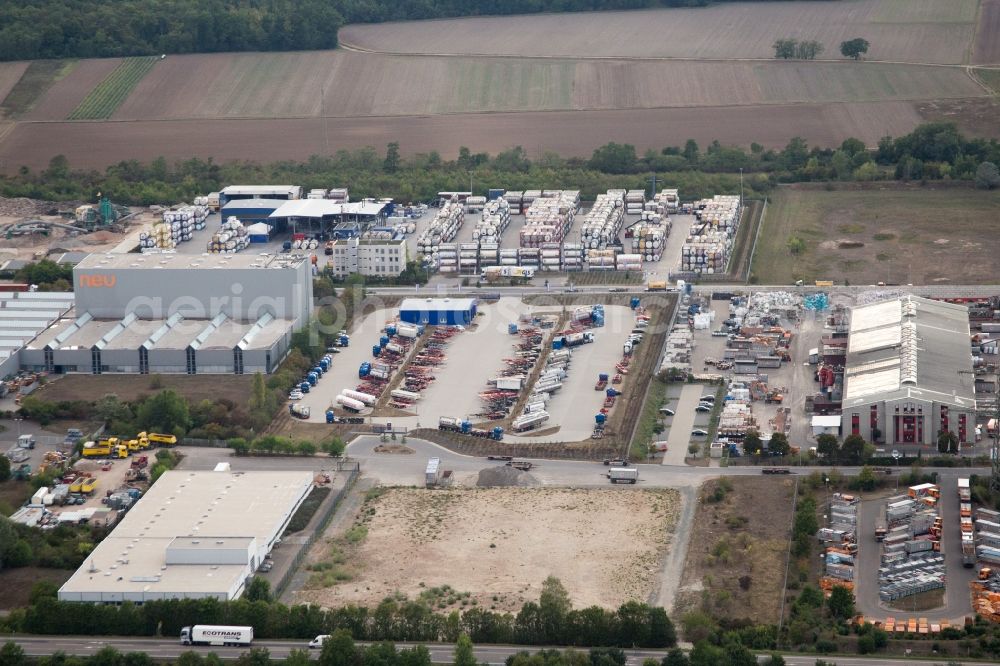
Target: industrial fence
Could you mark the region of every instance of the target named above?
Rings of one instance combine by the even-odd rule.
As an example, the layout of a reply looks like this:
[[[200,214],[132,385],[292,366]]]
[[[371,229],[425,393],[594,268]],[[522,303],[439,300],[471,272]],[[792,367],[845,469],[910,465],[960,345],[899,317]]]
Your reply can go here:
[[[349,472],[344,484],[317,514],[313,519],[315,526],[304,543],[302,543],[280,580],[274,585],[272,592],[274,598],[278,599],[283,594],[308,553],[309,549],[326,529],[340,503],[353,486],[360,473],[360,463],[343,459],[337,461],[336,472]]]

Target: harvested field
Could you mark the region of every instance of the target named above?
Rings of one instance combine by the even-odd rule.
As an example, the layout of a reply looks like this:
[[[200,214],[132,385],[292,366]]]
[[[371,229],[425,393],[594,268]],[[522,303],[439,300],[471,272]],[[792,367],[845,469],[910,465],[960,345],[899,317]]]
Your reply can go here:
[[[312,53],[226,54],[174,56],[157,64],[114,115],[115,119],[142,120],[150,119],[304,117],[322,115],[337,117],[586,109],[605,109],[900,100],[983,96],[985,92],[960,69],[868,63],[617,61],[580,61],[551,59],[406,57],[329,51]]]
[[[296,599],[331,607],[353,603],[372,607],[396,591],[414,599],[447,585],[459,594],[468,593],[468,603],[484,608],[515,611],[526,601],[537,601],[543,579],[552,574],[563,582],[575,607],[594,605],[615,608],[627,600],[645,601],[656,586],[656,576],[678,518],[679,496],[675,490],[582,490],[554,488],[485,488],[452,490],[392,489],[377,494],[363,506],[358,526],[348,531],[353,535],[368,533],[361,539],[337,539],[338,544],[355,541],[343,558],[354,564],[351,579],[326,588],[305,590]],[[309,563],[324,561],[331,544],[325,539],[310,552]]]
[[[4,100],[10,91],[20,79],[29,66],[29,62],[5,62],[0,64],[0,103]]]
[[[19,123],[0,144],[0,162],[8,173],[23,165],[43,169],[54,155],[64,154],[75,168],[103,168],[124,159],[150,160],[161,155],[169,160],[212,157],[217,161],[250,160],[260,161],[301,160],[322,152],[324,130],[332,147],[343,150],[371,146],[381,150],[390,141],[400,141],[403,155],[436,150],[446,157],[457,155],[461,145],[494,154],[520,144],[534,158],[550,150],[566,157],[589,157],[594,149],[610,141],[634,144],[639,152],[683,143],[691,137],[704,146],[717,138],[723,144],[748,146],[752,141],[779,150],[794,136],[802,136],[814,145],[833,146],[852,136],[874,146],[884,134],[900,135],[911,131],[921,120],[910,102],[882,102],[853,104],[793,105],[527,113],[463,114],[418,117],[321,119],[315,118],[240,120],[158,121],[67,123]]]
[[[178,375],[98,375],[72,374],[50,382],[31,395],[49,401],[96,400],[108,394],[116,395],[123,400],[132,400],[144,395],[153,394],[163,389],[172,389],[191,401],[227,399],[236,403],[245,403],[249,397],[253,375],[200,375],[196,376]],[[159,379],[159,389],[153,386],[153,379]]]
[[[972,55],[972,62],[976,64],[1000,64],[1000,0],[982,0],[980,11],[979,24]]]
[[[0,105],[0,115],[9,118],[18,118],[27,114],[38,105],[40,101],[44,105],[43,95],[56,83],[68,75],[74,68],[76,61],[44,60],[31,62],[20,78],[11,88]]]
[[[33,110],[25,116],[25,120],[64,120],[82,101],[93,89],[121,64],[122,58],[110,58],[108,59],[92,59],[77,61],[65,75],[50,87]]]
[[[977,0],[862,0],[836,3],[793,2],[722,4],[709,7],[494,17],[346,26],[339,33],[341,45],[378,52],[403,53],[482,54],[537,56],[701,58],[772,58],[774,40],[787,37],[821,42],[825,48],[824,57],[839,59],[839,42],[861,36],[871,41],[870,59],[938,63],[963,63],[974,36]]]
[[[995,96],[967,99],[941,100],[920,102],[915,105],[917,112],[925,122],[943,121],[956,123],[960,131],[971,137],[996,138],[1000,135],[1000,103]],[[1000,91],[1000,75],[994,76],[987,74],[985,70],[979,70],[976,75]]]
[[[93,119],[102,119],[109,118],[139,82],[153,67],[157,60],[154,56],[127,58],[99,84],[91,90],[76,109],[67,118],[72,120]]]
[[[704,609],[713,616],[737,619],[747,618],[756,623],[778,623],[791,524],[794,480],[757,477],[732,477],[708,482],[702,486],[694,520],[682,581],[674,608],[674,615],[696,609]]]
[[[809,282],[817,279],[854,284],[894,283],[931,284],[978,284],[993,281],[1000,242],[995,231],[1000,231],[1000,193],[962,187],[922,188],[916,184],[830,191],[797,186],[780,188],[769,203],[753,263],[752,271],[763,284],[790,284],[799,278]],[[786,241],[793,236],[803,239],[807,249],[799,255],[789,254]]]

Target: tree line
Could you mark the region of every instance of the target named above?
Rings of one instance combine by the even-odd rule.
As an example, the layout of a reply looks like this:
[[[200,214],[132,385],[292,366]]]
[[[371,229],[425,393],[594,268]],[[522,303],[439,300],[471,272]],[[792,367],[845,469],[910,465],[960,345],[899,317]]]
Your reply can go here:
[[[22,60],[247,51],[282,51],[336,48],[338,29],[345,23],[550,12],[705,6],[710,0],[443,0],[432,2],[418,0],[267,0],[133,0],[127,3],[104,0],[11,0],[0,4],[0,60]]]
[[[642,189],[648,187],[650,175],[681,190],[685,200],[742,191],[749,198],[761,197],[780,183],[816,181],[963,180],[987,188],[1000,186],[1000,142],[963,136],[953,123],[928,123],[899,138],[884,137],[871,150],[860,139],[848,138],[835,148],[811,146],[801,137],[792,138],[782,150],[767,149],[755,142],[747,149],[714,141],[703,147],[693,140],[639,154],[634,145],[610,143],[596,149],[590,158],[564,158],[550,152],[531,157],[519,146],[491,155],[461,148],[456,159],[445,160],[437,151],[398,158],[389,163],[373,148],[338,151],[329,157],[314,156],[303,162],[246,163],[217,163],[212,160],[190,159],[169,164],[161,157],[150,162],[122,161],[103,170],[73,170],[64,156],[54,157],[47,168],[37,172],[24,168],[12,175],[0,178],[0,196],[62,201],[92,201],[100,191],[117,203],[143,205],[183,202],[233,183],[294,182],[308,189],[348,185],[354,198],[390,196],[400,203],[435,200],[437,192],[466,190],[471,174],[476,192],[499,186],[516,191],[541,187],[579,189],[585,201],[611,188]]]
[[[545,645],[666,648],[677,644],[675,628],[664,609],[631,600],[613,611],[596,606],[580,609],[572,608],[564,587],[556,578],[547,579],[538,602],[527,601],[516,614],[473,607],[460,612],[438,613],[425,601],[388,598],[372,609],[351,605],[327,610],[311,604],[290,606],[262,599],[250,600],[185,599],[155,600],[138,605],[127,602],[120,605],[100,605],[60,602],[52,595],[39,595],[30,607],[13,611],[0,625],[9,630],[40,634],[150,636],[177,636],[182,627],[197,624],[252,625],[257,638],[309,639],[341,629],[358,641],[455,641],[464,633],[476,642]]]

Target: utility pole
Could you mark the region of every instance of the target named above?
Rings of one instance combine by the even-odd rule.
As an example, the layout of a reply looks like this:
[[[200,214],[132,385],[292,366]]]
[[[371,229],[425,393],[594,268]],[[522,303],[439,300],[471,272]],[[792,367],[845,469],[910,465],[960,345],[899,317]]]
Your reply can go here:
[[[651,175],[651,194],[650,199],[655,198],[656,194],[656,186],[657,180],[655,172]]]
[[[995,492],[1000,491],[1000,380],[1000,376],[995,375],[994,380],[995,400],[993,418],[994,416],[994,422],[993,443],[991,449],[991,476],[990,485],[991,491]]]
[[[743,168],[740,168],[740,199],[739,203],[741,210],[743,206],[744,197],[743,174]]]

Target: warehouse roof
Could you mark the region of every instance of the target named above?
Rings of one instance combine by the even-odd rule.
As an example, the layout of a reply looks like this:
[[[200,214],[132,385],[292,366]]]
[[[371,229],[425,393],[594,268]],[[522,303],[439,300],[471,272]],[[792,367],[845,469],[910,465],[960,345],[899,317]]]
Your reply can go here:
[[[421,312],[442,311],[470,311],[477,303],[477,299],[473,298],[443,298],[439,299],[429,298],[423,299],[410,298],[404,299],[400,307],[400,311],[417,311]]]
[[[285,202],[269,216],[273,218],[283,218],[296,217],[319,218],[330,216],[350,216],[375,217],[382,213],[387,204],[376,202],[361,202],[337,203],[331,200],[321,199],[299,199]]]
[[[220,195],[231,196],[263,196],[269,194],[285,194],[289,196],[300,196],[302,190],[301,186],[287,185],[231,185],[220,190]]]
[[[165,254],[151,254],[147,255],[106,253],[107,254],[92,254],[76,266],[76,270],[101,270],[139,268],[150,269],[177,270],[235,268],[239,269],[264,268],[276,269],[296,267],[309,259],[305,255],[285,253],[278,254],[270,253],[205,254],[199,255]]]
[[[87,601],[183,597],[222,596],[240,587],[242,580],[279,537],[288,521],[312,487],[311,472],[210,472],[168,471],[161,476],[142,499],[135,504],[110,535],[103,540],[59,591],[60,599]],[[167,564],[167,551],[172,547],[189,549],[196,541],[206,555],[196,559],[200,563]],[[211,551],[247,547],[256,545],[255,561],[234,565],[231,554],[212,563]]]
[[[858,406],[880,400],[896,400],[908,398],[938,402],[958,408],[972,410],[975,406],[968,312],[967,307],[914,296],[900,298],[853,308],[849,333],[843,403],[845,407]]]
[[[227,202],[222,208],[222,214],[224,218],[229,215],[238,215],[237,211],[242,210],[276,210],[289,201],[284,199],[254,198],[252,199],[235,199]]]

